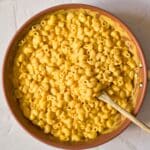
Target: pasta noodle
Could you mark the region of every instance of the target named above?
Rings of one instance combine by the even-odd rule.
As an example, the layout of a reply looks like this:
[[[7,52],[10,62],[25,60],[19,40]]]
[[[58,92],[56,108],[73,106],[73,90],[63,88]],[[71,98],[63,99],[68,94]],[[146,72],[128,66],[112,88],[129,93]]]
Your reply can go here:
[[[116,129],[123,119],[119,113],[110,106],[101,101],[97,100],[97,96],[100,95],[103,90],[117,103],[128,111],[132,112],[134,108],[134,89],[135,71],[139,64],[137,64],[133,58],[135,53],[130,49],[132,44],[127,36],[124,42],[125,38],[121,31],[102,17],[98,16],[96,12],[84,9],[68,9],[54,12],[42,18],[37,24],[33,25],[24,38],[20,40],[18,47],[13,69],[13,81],[15,97],[19,102],[22,111],[25,117],[29,119],[34,125],[38,126],[43,130],[45,134],[50,134],[58,138],[63,141],[79,141],[96,138],[98,135],[108,133]]]

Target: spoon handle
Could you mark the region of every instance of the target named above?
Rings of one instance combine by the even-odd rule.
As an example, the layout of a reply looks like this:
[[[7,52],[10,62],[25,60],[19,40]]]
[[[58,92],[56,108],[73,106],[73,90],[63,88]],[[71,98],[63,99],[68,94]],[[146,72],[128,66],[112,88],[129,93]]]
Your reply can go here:
[[[142,122],[140,121],[134,116],[122,108],[117,104],[104,92],[97,98],[109,104],[123,115],[134,123],[142,129],[149,133],[150,133],[150,127],[149,127]]]

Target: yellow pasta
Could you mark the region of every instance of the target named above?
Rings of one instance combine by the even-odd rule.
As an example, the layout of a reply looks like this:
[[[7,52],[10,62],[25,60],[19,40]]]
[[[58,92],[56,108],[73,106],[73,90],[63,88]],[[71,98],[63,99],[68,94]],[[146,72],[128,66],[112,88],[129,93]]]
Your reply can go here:
[[[100,135],[111,132],[117,127],[118,127],[123,118],[117,111],[107,104],[97,99],[97,96],[101,94],[101,90],[107,92],[110,97],[122,107],[131,113],[134,108],[133,101],[135,77],[135,71],[138,65],[134,59],[134,53],[130,47],[131,43],[129,37],[125,36],[118,27],[114,25],[102,16],[98,16],[96,12],[84,9],[70,9],[53,12],[42,18],[34,25],[31,28],[25,36],[18,44],[17,54],[14,61],[13,76],[14,94],[20,105],[20,107],[25,117],[29,119],[33,124],[40,127],[45,134],[50,134],[63,141],[76,141],[76,142],[95,138]]]

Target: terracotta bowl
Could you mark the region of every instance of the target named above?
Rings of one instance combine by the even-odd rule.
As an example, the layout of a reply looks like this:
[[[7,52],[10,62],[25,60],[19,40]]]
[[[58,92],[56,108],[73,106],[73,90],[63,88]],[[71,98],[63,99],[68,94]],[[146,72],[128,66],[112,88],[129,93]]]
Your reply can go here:
[[[85,142],[79,142],[75,143],[71,142],[62,142],[58,140],[43,133],[39,128],[35,126],[28,120],[22,114],[18,104],[14,97],[13,93],[11,80],[12,74],[12,66],[13,62],[16,52],[16,45],[18,41],[35,22],[41,17],[46,14],[57,10],[64,9],[68,9],[72,8],[76,9],[81,8],[85,8],[96,11],[111,18],[113,20],[127,32],[131,39],[134,43],[137,49],[137,53],[141,62],[143,66],[143,67],[140,68],[139,77],[140,82],[142,82],[143,86],[141,87],[137,86],[136,89],[136,106],[134,112],[135,116],[139,111],[143,101],[146,89],[147,81],[147,72],[146,65],[143,53],[140,46],[135,37],[124,23],[122,23],[119,19],[115,17],[111,14],[99,8],[88,5],[80,4],[64,4],[66,5],[61,5],[49,8],[37,14],[27,21],[17,32],[10,43],[6,52],[6,54],[3,66],[3,88],[5,96],[5,98],[11,111],[13,115],[22,127],[31,135],[40,141],[49,145],[51,145],[60,148],[75,150],[80,149],[84,149],[94,147],[100,145],[109,141],[118,135],[122,132],[129,126],[130,122],[131,121],[127,120],[123,121],[119,128],[118,128],[114,131],[108,134],[98,136],[96,139],[87,141]]]

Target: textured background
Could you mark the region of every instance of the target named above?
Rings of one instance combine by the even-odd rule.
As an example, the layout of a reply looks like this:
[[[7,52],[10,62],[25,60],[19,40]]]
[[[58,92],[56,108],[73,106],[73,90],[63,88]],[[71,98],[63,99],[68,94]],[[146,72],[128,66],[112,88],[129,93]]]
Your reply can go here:
[[[57,4],[70,3],[82,3],[89,4],[103,8],[111,12],[117,16],[125,22],[132,30],[137,37],[141,44],[146,57],[147,64],[150,64],[150,4],[150,0],[0,0],[0,66],[2,69],[2,64],[8,43],[18,28],[29,18],[38,12],[44,9]],[[11,115],[6,104],[2,91],[1,86],[0,87],[0,149],[3,150],[52,150],[57,149],[48,146],[40,142],[33,138],[28,134],[19,126]],[[149,135],[135,126],[130,124],[130,127],[120,135],[116,138],[106,144],[99,147],[94,148],[94,150],[150,150],[150,135]],[[148,87],[147,93],[144,102],[144,104],[138,116],[137,117],[145,122],[150,125],[150,93],[148,93],[150,87]]]

